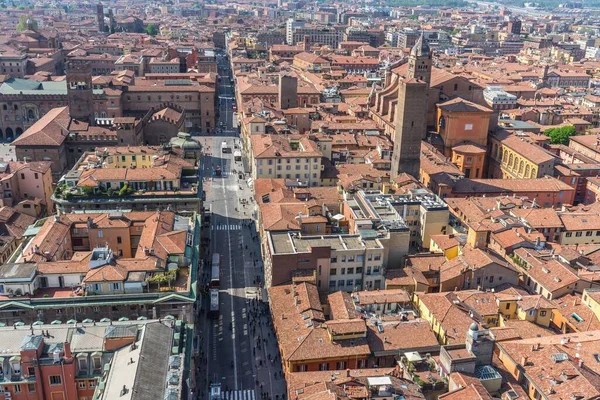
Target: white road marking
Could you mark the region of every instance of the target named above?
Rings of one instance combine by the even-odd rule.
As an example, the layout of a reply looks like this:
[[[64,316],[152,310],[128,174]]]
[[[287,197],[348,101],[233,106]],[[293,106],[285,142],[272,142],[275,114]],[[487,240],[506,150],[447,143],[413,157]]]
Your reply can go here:
[[[238,389],[238,379],[237,362],[236,337],[235,316],[233,304],[233,298],[231,298],[232,306],[231,316],[232,332],[232,349],[233,359],[234,387],[237,392]],[[230,230],[227,230],[228,241],[227,242],[229,250],[229,273],[230,281],[233,282],[233,261],[232,256],[233,252],[231,246],[231,237]],[[227,221],[229,219],[228,206],[226,201],[224,202],[225,210],[225,217]],[[227,197],[227,192],[225,186],[225,181],[224,179],[221,181],[222,185],[223,195]],[[223,160],[221,157],[221,169],[223,169]]]
[[[224,396],[222,396],[224,400],[255,400],[255,390],[251,389],[253,390],[243,390],[225,391],[221,394]]]

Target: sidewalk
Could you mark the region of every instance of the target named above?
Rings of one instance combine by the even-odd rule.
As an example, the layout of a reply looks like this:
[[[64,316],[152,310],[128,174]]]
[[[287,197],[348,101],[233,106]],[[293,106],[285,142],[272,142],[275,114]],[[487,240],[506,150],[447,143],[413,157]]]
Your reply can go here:
[[[286,383],[283,377],[281,361],[278,347],[276,337],[272,329],[271,320],[268,304],[261,301],[251,301],[249,307],[249,326],[251,330],[254,347],[253,352],[256,361],[257,375],[257,393],[261,398],[274,400],[286,398]]]

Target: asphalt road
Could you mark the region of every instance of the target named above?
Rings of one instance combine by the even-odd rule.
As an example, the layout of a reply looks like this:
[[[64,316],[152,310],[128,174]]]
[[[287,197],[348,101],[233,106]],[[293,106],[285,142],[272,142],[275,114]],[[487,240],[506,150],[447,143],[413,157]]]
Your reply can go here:
[[[232,108],[233,89],[227,66],[227,61],[224,57],[219,63],[219,74],[223,77],[219,89],[219,113],[218,130],[215,134],[198,137],[203,145],[203,151],[208,154],[203,158],[201,167],[206,195],[205,208],[211,210],[206,215],[210,216],[210,226],[203,228],[210,231],[210,246],[204,260],[210,260],[214,252],[221,255],[220,294],[220,314],[217,320],[208,318],[206,312],[198,317],[204,319],[202,326],[203,349],[206,359],[206,375],[198,387],[207,387],[200,397],[205,399],[211,383],[221,383],[222,400],[255,400],[265,396],[275,399],[276,394],[280,399],[285,392],[285,382],[281,377],[280,364],[275,360],[277,349],[275,337],[270,329],[270,319],[265,300],[265,291],[261,289],[260,283],[263,279],[259,244],[254,221],[254,205],[251,187],[241,161],[235,161],[233,154],[241,144],[238,131],[233,125],[234,119]],[[224,141],[231,152],[223,153],[221,147]],[[215,169],[217,165],[221,167],[222,176],[216,176]],[[207,282],[209,269],[205,268],[203,279]],[[208,310],[208,303],[205,299],[204,310]]]

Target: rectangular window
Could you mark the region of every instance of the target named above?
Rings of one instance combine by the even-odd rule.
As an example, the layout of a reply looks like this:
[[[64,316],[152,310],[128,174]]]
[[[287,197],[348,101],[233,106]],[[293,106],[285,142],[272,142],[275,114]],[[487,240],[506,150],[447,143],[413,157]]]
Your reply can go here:
[[[331,257],[331,263],[337,263],[337,256],[333,257]]]
[[[101,358],[99,357],[94,357],[93,360],[93,364],[94,370],[101,370],[102,366]]]
[[[84,381],[79,381],[78,384],[78,388],[81,389],[86,389],[86,382]]]
[[[22,392],[21,386],[20,384],[16,384],[15,386],[14,384],[14,393],[18,393],[17,394]]]
[[[38,173],[34,173],[34,179],[36,179],[37,181],[38,177]]]
[[[346,257],[347,256],[343,255],[341,260],[342,262],[346,262]]]
[[[329,282],[329,286],[333,288],[335,288],[336,284],[336,281],[332,280]]]
[[[28,391],[28,393],[35,393],[36,391],[35,384],[31,384],[31,383],[27,385]]]
[[[323,363],[319,364],[319,371],[327,371],[329,368],[328,363]]]
[[[345,268],[341,268],[341,275],[344,275],[346,271],[346,269]]]
[[[510,303],[507,303],[506,306],[507,311],[510,307]]]
[[[122,237],[118,236],[117,238],[117,242],[118,244],[122,244]]]
[[[81,371],[87,371],[87,359],[85,358],[78,358],[78,363],[80,372]]]
[[[594,232],[590,231],[586,231],[586,236],[592,236],[592,233]]]
[[[347,270],[347,274],[354,274],[354,268],[348,268]]]
[[[343,280],[339,280],[338,283],[338,287],[344,287],[345,281]]]
[[[336,268],[332,268],[330,271],[330,275],[335,275],[337,274],[337,270]]]
[[[115,283],[111,283],[111,290],[120,290],[120,284],[121,286],[120,282],[113,282]]]
[[[568,237],[572,237],[572,232],[567,232],[565,236]]]
[[[578,232],[576,232],[576,237],[581,237],[582,236],[582,232],[580,231]]]
[[[100,239],[101,238],[103,237],[103,233],[102,230],[98,230],[97,235]]]
[[[49,376],[49,381],[50,385],[58,385],[62,384],[62,380],[60,375],[53,375]]]
[[[88,381],[88,388],[90,389],[94,389],[96,386],[96,382],[95,380],[92,380]]]
[[[347,280],[346,282],[346,286],[350,288],[352,288],[354,282],[352,281],[354,280]]]
[[[540,314],[542,316],[546,316],[547,311],[546,313],[546,311],[541,311]]]
[[[356,269],[356,273],[358,274],[362,274],[363,272],[363,267],[357,267]]]
[[[33,367],[28,367],[28,374],[30,377],[34,377],[35,375],[35,368]]]

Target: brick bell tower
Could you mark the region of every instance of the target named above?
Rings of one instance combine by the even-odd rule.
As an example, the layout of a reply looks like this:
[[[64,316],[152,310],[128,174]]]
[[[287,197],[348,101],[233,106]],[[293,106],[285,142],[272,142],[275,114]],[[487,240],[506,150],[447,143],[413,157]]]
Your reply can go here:
[[[394,179],[404,172],[419,180],[420,168],[421,141],[426,138],[427,126],[428,93],[431,78],[432,60],[432,53],[422,34],[411,51],[408,63],[408,72],[406,78],[399,83],[397,108],[396,113],[396,128],[393,138],[394,148],[393,146],[391,178]]]
[[[68,103],[70,118],[94,124],[95,120],[94,115],[94,106],[92,86],[92,75],[90,63],[76,63],[70,62],[66,64],[66,76]]]

